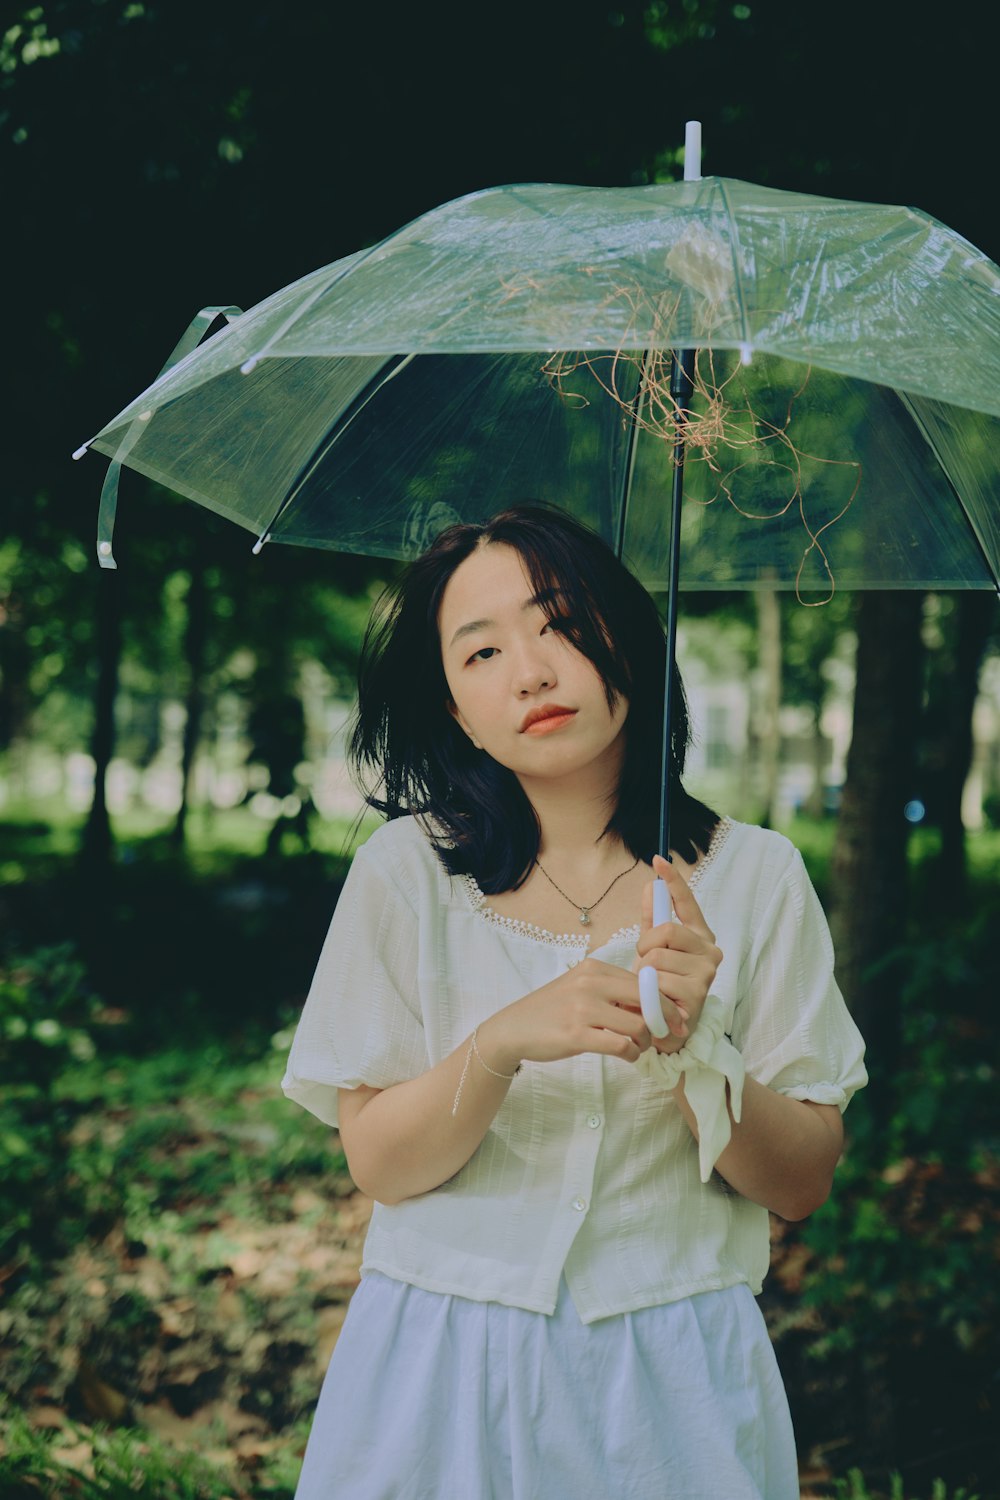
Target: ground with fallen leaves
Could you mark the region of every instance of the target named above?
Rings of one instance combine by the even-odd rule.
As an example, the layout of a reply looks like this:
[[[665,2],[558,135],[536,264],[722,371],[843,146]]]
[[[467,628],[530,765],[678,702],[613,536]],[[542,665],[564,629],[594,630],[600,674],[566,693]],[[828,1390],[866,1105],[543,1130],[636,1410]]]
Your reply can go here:
[[[0,1319],[0,1378],[8,1403],[0,1466],[47,1434],[49,1462],[58,1475],[94,1475],[106,1429],[137,1433],[130,1462],[139,1474],[150,1452],[196,1455],[208,1467],[169,1494],[199,1500],[287,1500],[292,1495],[315,1399],[355,1287],[372,1204],[351,1183],[336,1135],[282,1099],[276,1088],[278,1050],[250,1065],[216,1069],[212,1095],[207,1094],[213,1063],[186,1092],[176,1086],[185,1068],[180,1056],[144,1082],[141,1064],[102,1070],[69,1135],[69,1181],[98,1172],[96,1218],[70,1251],[47,1264],[9,1264]],[[822,1321],[799,1297],[812,1254],[794,1227],[774,1221],[774,1264],[762,1304],[789,1386],[800,1436],[805,1496],[829,1492],[830,1481],[851,1459],[852,1394],[844,1363],[815,1364],[809,1350],[824,1333]],[[78,1495],[68,1477],[49,1488],[33,1483],[3,1495]],[[123,1484],[92,1492],[112,1496],[132,1492]],[[166,1491],[151,1482],[138,1492],[160,1498]]]
[[[54,1452],[65,1467],[88,1469],[94,1428],[106,1424],[140,1429],[178,1450],[196,1452],[234,1473],[241,1493],[251,1493],[256,1477],[263,1476],[271,1494],[291,1493],[317,1391],[359,1277],[362,1248],[372,1204],[352,1186],[335,1135],[275,1096],[273,1087],[243,1089],[223,1100],[215,1124],[204,1099],[170,1099],[139,1112],[117,1102],[83,1113],[73,1130],[74,1145],[123,1174],[118,1193],[121,1213],[54,1263],[8,1265],[0,1321],[0,1381],[8,1402],[37,1431],[55,1431]],[[127,1179],[130,1132],[138,1123],[149,1146],[134,1154]],[[291,1166],[275,1166],[275,1158],[292,1155]],[[214,1195],[200,1185],[226,1184]]]

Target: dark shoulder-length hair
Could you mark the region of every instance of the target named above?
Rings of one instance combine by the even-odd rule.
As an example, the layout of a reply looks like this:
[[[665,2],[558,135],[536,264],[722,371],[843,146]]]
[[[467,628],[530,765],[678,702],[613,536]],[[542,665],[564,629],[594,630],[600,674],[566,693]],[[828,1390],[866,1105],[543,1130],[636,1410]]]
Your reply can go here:
[[[444,589],[459,565],[483,544],[503,544],[517,550],[537,597],[550,598],[562,632],[592,662],[603,682],[610,710],[623,695],[629,704],[625,725],[625,752],[616,805],[603,834],[616,833],[633,855],[649,863],[657,848],[664,707],[665,637],[656,606],[648,593],[598,535],[560,509],[522,503],[478,524],[454,524],[383,593],[366,633],[361,656],[357,715],[349,746],[350,765],[369,805],[390,819],[412,814],[422,818],[448,874],[471,874],[488,895],[516,888],[527,878],[538,852],[540,831],[534,811],[514,774],[473,745],[448,711],[449,691],[443,668],[438,619]],[[677,853],[691,863],[707,849],[718,815],[686,792],[681,781],[690,734],[687,701],[675,666],[675,708],[670,751],[671,841]]]

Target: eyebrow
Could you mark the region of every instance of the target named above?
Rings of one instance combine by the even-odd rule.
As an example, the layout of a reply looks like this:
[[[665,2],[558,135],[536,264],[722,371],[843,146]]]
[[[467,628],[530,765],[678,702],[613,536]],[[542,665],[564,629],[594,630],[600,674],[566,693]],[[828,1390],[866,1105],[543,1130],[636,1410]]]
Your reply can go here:
[[[522,613],[534,607],[543,607],[556,601],[566,598],[565,590],[556,588],[547,588],[525,600],[520,607]],[[465,623],[456,630],[449,644],[449,648],[462,638],[483,629],[496,628],[496,621],[489,618],[482,618]]]

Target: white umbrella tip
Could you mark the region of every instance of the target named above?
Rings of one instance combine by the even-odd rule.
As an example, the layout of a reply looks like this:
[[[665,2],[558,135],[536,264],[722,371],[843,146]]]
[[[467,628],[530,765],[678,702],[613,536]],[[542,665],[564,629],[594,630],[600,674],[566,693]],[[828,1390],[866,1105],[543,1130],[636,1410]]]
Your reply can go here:
[[[255,369],[259,359],[259,355],[252,355],[240,366],[240,370],[243,375],[248,375]]]
[[[74,461],[80,460],[87,452],[89,448],[89,443],[85,443],[79,447],[73,452],[72,457]]]
[[[745,366],[749,366],[752,362],[752,349],[749,343],[745,342],[740,345],[740,363]]]
[[[684,164],[684,181],[696,181],[701,180],[702,128],[700,121],[691,120],[686,122],[685,131]]]

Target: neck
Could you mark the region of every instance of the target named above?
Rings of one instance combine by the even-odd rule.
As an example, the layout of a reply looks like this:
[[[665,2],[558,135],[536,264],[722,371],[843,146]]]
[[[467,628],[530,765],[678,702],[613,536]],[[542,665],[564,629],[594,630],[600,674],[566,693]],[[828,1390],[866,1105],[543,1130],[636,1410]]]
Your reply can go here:
[[[518,778],[538,818],[540,829],[538,859],[548,868],[579,871],[583,875],[619,868],[629,854],[616,834],[601,837],[614,810],[620,767],[617,763],[612,766],[589,766],[574,775],[555,779]]]

